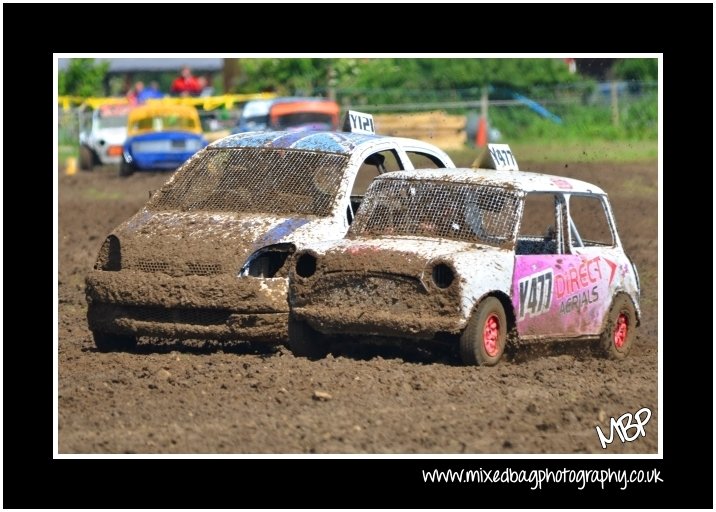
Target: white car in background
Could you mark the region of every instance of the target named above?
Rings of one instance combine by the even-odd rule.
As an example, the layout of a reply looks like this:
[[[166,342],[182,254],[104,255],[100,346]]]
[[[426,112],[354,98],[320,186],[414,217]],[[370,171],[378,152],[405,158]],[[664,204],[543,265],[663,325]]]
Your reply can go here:
[[[90,170],[97,165],[118,165],[121,159],[123,145],[127,136],[127,123],[130,107],[126,105],[103,105],[89,113],[80,113],[80,131],[79,135],[80,147],[80,168],[84,170]]]

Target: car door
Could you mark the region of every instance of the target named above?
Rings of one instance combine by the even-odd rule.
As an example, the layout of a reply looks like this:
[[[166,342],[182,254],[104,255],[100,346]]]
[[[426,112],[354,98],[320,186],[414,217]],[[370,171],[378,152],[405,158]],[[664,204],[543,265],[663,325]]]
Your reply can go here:
[[[566,216],[566,203],[563,195],[556,193],[529,193],[525,195],[522,214],[515,246],[515,260],[512,285],[512,301],[515,313],[517,330],[521,338],[539,337],[563,333],[564,328],[556,299],[556,276],[561,274],[561,270],[567,267],[565,216]]]
[[[601,227],[601,241],[596,242],[590,238],[588,243],[580,236],[579,229],[569,214],[569,195],[550,193],[546,194],[526,194],[524,211],[516,244],[512,294],[518,333],[522,338],[547,337],[553,338],[595,335],[601,331],[604,316],[608,310],[611,297],[610,288],[613,282],[616,264],[613,258],[607,257],[602,249],[614,244],[611,229],[607,224],[607,236]],[[592,208],[588,214],[585,209],[583,224],[587,227],[586,216],[596,211]],[[555,222],[545,228],[541,227],[551,221]]]
[[[599,334],[603,328],[605,318],[609,311],[614,296],[620,291],[631,292],[634,288],[636,279],[631,263],[626,256],[621,246],[605,196],[596,194],[571,194],[567,195],[569,232],[568,241],[568,249],[570,254],[569,281],[566,276],[558,284],[555,291],[562,316],[572,324],[579,324],[580,333],[589,334]],[[588,279],[583,279],[582,272],[583,266],[588,269],[587,275]],[[576,268],[578,279],[572,278]]]

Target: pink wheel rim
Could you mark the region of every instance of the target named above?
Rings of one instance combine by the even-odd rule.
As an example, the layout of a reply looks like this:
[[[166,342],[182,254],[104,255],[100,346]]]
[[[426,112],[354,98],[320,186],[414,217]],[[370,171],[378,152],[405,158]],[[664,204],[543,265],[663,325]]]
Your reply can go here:
[[[617,319],[613,337],[614,345],[617,349],[621,349],[624,345],[627,339],[628,331],[628,317],[624,313],[620,313]]]
[[[491,358],[498,354],[498,341],[500,334],[500,327],[499,318],[494,314],[490,314],[485,322],[483,330],[483,344],[485,351]]]

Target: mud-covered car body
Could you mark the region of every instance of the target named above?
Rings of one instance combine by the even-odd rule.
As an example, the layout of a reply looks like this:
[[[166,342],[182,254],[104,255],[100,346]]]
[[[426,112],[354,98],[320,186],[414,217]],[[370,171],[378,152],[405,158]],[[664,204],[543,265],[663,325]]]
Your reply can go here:
[[[121,158],[123,145],[127,137],[127,120],[130,109],[129,105],[103,105],[89,113],[83,112],[80,117],[81,126],[79,135],[80,147],[80,167],[89,171],[96,165],[103,165],[118,164]]]
[[[617,296],[633,305],[629,328],[638,325],[639,284],[635,267],[623,251],[606,194],[596,186],[578,180],[526,172],[473,169],[454,169],[447,173],[440,170],[391,173],[378,177],[368,189],[360,212],[343,240],[315,244],[296,254],[290,281],[290,299],[294,321],[306,323],[319,334],[453,340],[459,335],[466,362],[495,364],[508,337],[521,340],[599,337],[605,331],[607,319]],[[491,304],[504,311],[491,317],[493,332],[483,323],[468,332],[469,324],[489,296]],[[463,339],[474,335],[474,330],[491,339],[490,357],[472,360],[473,341]],[[297,345],[301,351],[311,339],[298,339]],[[296,329],[298,338],[306,336],[305,329]],[[503,347],[494,347],[498,333]]]
[[[432,145],[410,139],[336,132],[254,132],[230,136],[213,143],[184,164],[138,213],[114,230],[104,242],[94,269],[87,277],[88,321],[99,347],[113,336],[140,336],[277,341],[286,340],[288,314],[287,271],[294,252],[310,242],[344,237],[360,200],[356,191],[357,183],[385,154],[392,155],[398,168],[413,169],[411,158],[430,158],[439,167],[454,166],[448,155]]]
[[[208,144],[202,133],[201,122],[197,111],[193,106],[156,104],[138,106],[129,113],[127,135],[120,161],[120,175],[126,176],[137,170],[157,169],[162,170],[172,170],[177,168],[198,151]]]

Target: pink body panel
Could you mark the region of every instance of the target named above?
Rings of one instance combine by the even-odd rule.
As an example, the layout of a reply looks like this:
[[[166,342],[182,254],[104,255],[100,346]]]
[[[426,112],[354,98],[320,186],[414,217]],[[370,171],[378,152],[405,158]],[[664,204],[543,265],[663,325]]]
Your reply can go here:
[[[517,329],[520,336],[533,336],[546,335],[571,336],[600,334],[604,318],[610,306],[617,263],[598,255],[562,255],[530,255],[516,256],[512,288],[512,300],[517,321]]]

